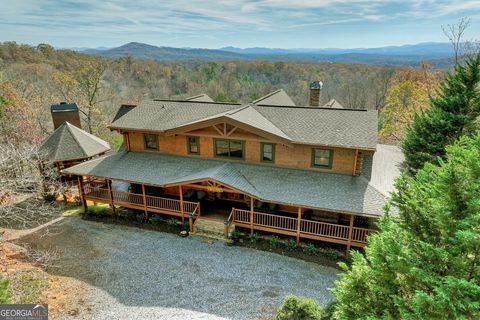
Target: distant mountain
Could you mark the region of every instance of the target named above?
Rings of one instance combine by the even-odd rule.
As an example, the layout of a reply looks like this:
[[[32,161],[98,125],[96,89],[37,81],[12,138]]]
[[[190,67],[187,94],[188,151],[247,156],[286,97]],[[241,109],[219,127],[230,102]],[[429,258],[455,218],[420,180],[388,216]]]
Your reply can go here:
[[[317,62],[347,62],[369,64],[408,66],[417,67],[421,61],[429,61],[432,66],[439,68],[449,68],[453,65],[451,45],[447,43],[423,43],[411,45],[382,47],[378,48],[365,48],[343,49],[330,48],[324,49],[314,49],[304,48],[294,49],[264,48],[258,47],[245,49],[232,47],[226,47],[219,49],[209,49],[160,47],[136,42],[132,42],[119,47],[112,48],[83,49],[78,51],[110,57],[119,57],[129,55],[142,59],[165,60],[207,60],[211,61],[240,60],[298,61]]]
[[[248,48],[225,47],[220,49],[220,50],[243,54],[254,54],[258,55],[262,54],[271,55],[282,55],[289,54],[300,55],[304,54],[313,55],[327,55],[350,54],[371,54],[389,56],[406,56],[415,57],[440,58],[449,57],[453,55],[452,47],[450,43],[441,43],[429,42],[410,45],[380,47],[376,48],[354,48],[350,49],[330,48],[320,49],[306,48],[286,49],[264,48],[260,47]]]
[[[121,46],[105,50],[98,50],[94,49],[86,50],[83,52],[110,57],[119,57],[129,55],[142,59],[165,60],[191,60],[195,59],[206,60],[240,60],[246,58],[243,56],[232,52],[210,49],[182,48],[160,47],[136,42],[132,42]]]

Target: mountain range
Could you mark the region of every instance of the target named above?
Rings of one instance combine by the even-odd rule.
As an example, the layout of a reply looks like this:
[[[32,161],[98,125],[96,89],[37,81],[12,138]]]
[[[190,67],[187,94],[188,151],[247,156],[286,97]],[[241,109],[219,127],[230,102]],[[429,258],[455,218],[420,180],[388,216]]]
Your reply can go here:
[[[218,49],[184,48],[157,46],[136,42],[132,42],[115,48],[98,48],[94,49],[84,48],[76,48],[77,51],[110,57],[118,57],[130,55],[140,59],[167,60],[207,60],[214,61],[239,60],[299,61],[318,62],[348,62],[370,64],[379,64],[405,66],[418,66],[421,61],[427,61],[433,66],[439,68],[451,68],[453,51],[450,43],[423,43],[399,46],[390,46],[375,48],[357,48],[347,49],[331,48],[319,49],[307,48],[289,49],[256,47],[252,48],[225,47]]]

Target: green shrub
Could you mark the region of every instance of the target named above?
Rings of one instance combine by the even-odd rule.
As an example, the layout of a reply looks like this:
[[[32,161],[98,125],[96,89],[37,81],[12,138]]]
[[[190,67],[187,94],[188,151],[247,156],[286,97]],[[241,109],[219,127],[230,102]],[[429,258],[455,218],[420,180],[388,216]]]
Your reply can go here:
[[[139,222],[144,222],[145,220],[145,215],[142,213],[138,214],[136,216],[136,221]]]
[[[279,247],[280,243],[280,238],[278,236],[272,235],[270,239],[269,238],[269,243],[272,248],[276,248]]]
[[[248,235],[248,237],[250,241],[250,242],[255,243],[259,241],[259,235],[256,233],[252,233]]]
[[[235,240],[233,241],[237,241],[240,237],[240,232],[237,230],[233,230],[230,234],[230,239]]]
[[[135,221],[137,217],[137,215],[134,211],[130,210],[128,210],[125,215],[125,216],[128,220]]]
[[[333,316],[337,302],[336,300],[331,300],[323,309],[323,313],[321,319],[322,320],[329,320],[334,319]]]
[[[182,230],[188,231],[190,230],[190,226],[188,221],[184,221],[182,224]]]
[[[317,249],[313,244],[309,243],[310,244],[306,244],[303,248],[303,252],[309,255],[316,255],[317,253]]]
[[[289,239],[285,242],[285,246],[287,250],[292,251],[294,251],[297,247],[296,241],[290,238],[291,239]]]
[[[177,228],[178,226],[178,220],[175,218],[171,218],[167,221],[167,225],[170,227]]]
[[[1,279],[0,277],[0,304],[6,304],[10,303],[11,299],[11,295],[9,291],[9,284],[11,282],[7,279]]]
[[[337,260],[339,257],[339,251],[333,248],[328,248],[326,251],[326,256],[331,259],[333,260]]]
[[[277,312],[275,320],[317,320],[321,319],[323,313],[323,309],[315,300],[306,298],[290,295],[286,297],[284,302]]]
[[[161,217],[157,215],[153,215],[149,220],[151,224],[157,225],[161,223],[162,219]]]

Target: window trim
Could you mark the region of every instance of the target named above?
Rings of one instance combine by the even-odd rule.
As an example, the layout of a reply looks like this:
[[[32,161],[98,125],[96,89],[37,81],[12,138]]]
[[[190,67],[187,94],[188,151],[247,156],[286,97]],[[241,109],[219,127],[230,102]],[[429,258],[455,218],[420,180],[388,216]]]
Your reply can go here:
[[[158,134],[148,133],[143,133],[144,150],[149,151],[159,151],[159,147],[160,145],[159,140],[159,136]],[[156,136],[156,140],[157,144],[156,148],[148,148],[147,145],[146,137],[147,135]]]
[[[312,148],[311,159],[311,167],[316,168],[332,169],[333,163],[334,150],[329,148]],[[317,150],[324,150],[329,151],[330,155],[329,156],[329,164],[327,165],[319,165],[315,164],[315,151]]]
[[[187,152],[188,154],[195,155],[200,155],[200,137],[198,136],[186,136]],[[197,152],[192,152],[190,146],[191,146],[190,143],[189,139],[192,138],[194,138],[196,142],[197,146]]]
[[[260,146],[260,160],[261,162],[270,163],[275,163],[275,157],[276,145],[275,143],[263,142],[262,142]],[[264,146],[266,145],[271,145],[272,147],[272,160],[264,160]]]
[[[245,142],[244,140],[230,139],[214,138],[213,141],[213,149],[214,157],[223,159],[240,160],[245,160],[245,150],[246,150],[245,146]],[[242,156],[241,158],[237,157],[225,156],[217,155],[217,141],[228,141],[230,145],[230,141],[231,142],[240,142],[242,145]],[[229,147],[229,153],[230,151],[230,146]]]

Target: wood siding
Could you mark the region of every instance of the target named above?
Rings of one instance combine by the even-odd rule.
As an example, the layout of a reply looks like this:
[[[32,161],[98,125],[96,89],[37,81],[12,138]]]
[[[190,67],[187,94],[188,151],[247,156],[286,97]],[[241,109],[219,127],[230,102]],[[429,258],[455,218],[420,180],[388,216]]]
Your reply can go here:
[[[214,129],[206,128],[207,129],[196,130],[184,135],[171,135],[159,134],[159,153],[206,158],[214,158],[214,150],[213,139],[236,139],[245,141],[245,162],[256,163],[263,163],[261,160],[261,142],[275,143],[275,158],[274,165],[285,167],[309,169],[320,171],[333,172],[352,174],[354,169],[356,149],[352,149],[331,147],[324,148],[333,150],[333,164],[331,169],[317,168],[312,168],[311,164],[312,158],[312,148],[316,146],[296,144],[284,144],[267,140],[257,135],[238,129],[227,137],[223,137],[217,134]],[[128,138],[131,151],[144,151],[143,133],[139,132],[128,132]],[[187,147],[187,136],[198,136],[200,139],[200,155],[195,155],[188,154]]]

